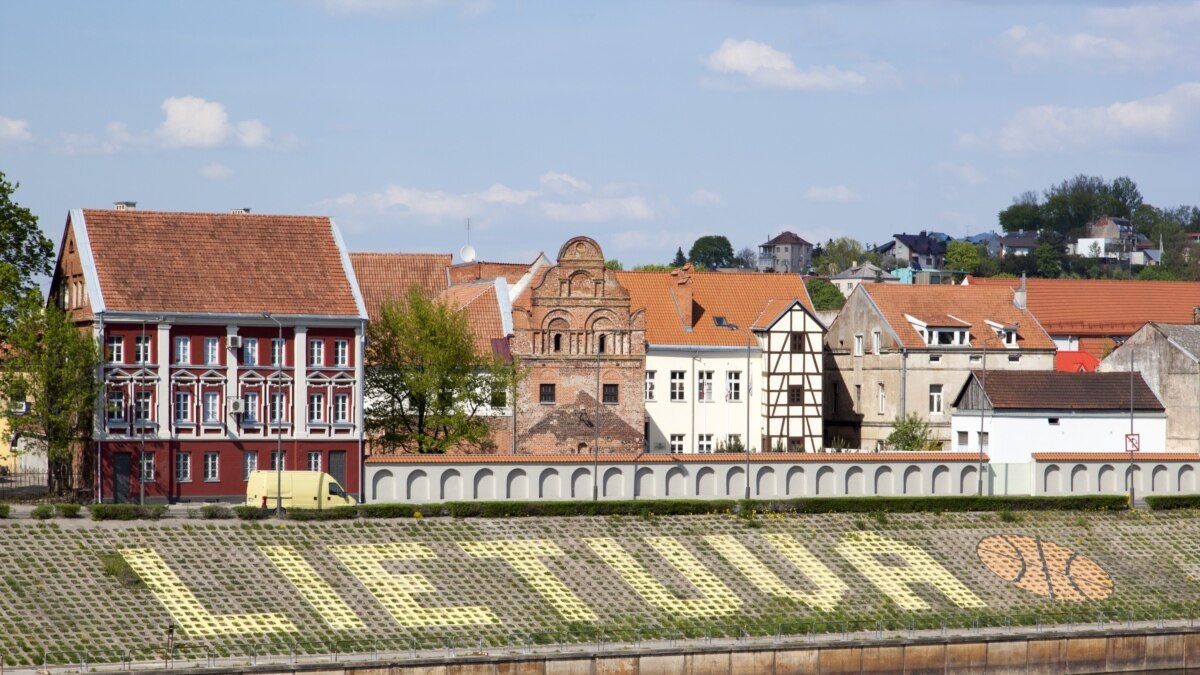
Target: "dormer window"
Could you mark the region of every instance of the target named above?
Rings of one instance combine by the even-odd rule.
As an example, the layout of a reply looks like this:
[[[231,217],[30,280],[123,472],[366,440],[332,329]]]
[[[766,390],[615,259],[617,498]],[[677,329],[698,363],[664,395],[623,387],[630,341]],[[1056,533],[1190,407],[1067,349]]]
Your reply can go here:
[[[1002,341],[1006,348],[1011,349],[1019,348],[1018,341],[1019,337],[1018,332],[1019,328],[1019,324],[1003,324],[989,320],[985,322],[998,340]]]

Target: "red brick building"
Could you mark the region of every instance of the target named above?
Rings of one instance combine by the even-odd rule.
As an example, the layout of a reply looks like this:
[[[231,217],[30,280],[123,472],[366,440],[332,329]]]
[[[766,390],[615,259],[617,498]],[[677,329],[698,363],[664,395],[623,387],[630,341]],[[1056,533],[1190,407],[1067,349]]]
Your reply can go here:
[[[349,258],[335,223],[323,217],[135,211],[127,207],[116,210],[71,210],[66,224],[49,296],[73,312],[79,325],[89,327],[105,350],[99,375],[105,390],[97,406],[93,447],[98,465],[97,498],[105,502],[137,501],[143,492],[147,500],[179,502],[242,499],[245,493],[245,478],[252,469],[317,469],[331,472],[351,493],[359,492],[362,454],[362,352],[366,313]]]

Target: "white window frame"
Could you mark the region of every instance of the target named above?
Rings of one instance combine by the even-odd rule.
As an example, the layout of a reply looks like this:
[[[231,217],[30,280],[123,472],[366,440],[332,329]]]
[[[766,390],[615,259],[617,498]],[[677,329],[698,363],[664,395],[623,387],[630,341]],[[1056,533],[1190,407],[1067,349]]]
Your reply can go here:
[[[853,356],[860,357],[864,355],[864,336],[860,334],[856,334],[854,337],[853,352]]]
[[[124,336],[108,336],[106,342],[107,362],[113,364],[124,363]]]
[[[697,452],[701,454],[712,454],[714,450],[713,434],[699,434],[697,437]]]
[[[345,424],[350,422],[349,414],[350,406],[350,395],[346,393],[339,393],[334,395],[334,400],[333,413],[334,417],[333,422],[336,424]]]
[[[192,422],[191,392],[184,390],[176,390],[174,394],[173,400],[175,408],[173,418],[176,424],[184,424]]]
[[[655,401],[655,383],[656,371],[652,370],[646,370],[645,375],[644,401]]]
[[[309,339],[308,360],[309,367],[324,367],[324,339],[318,338]]]
[[[882,335],[880,330],[873,330],[873,347],[872,351],[873,355],[881,355],[882,339]]]
[[[726,394],[726,401],[735,402],[741,401],[741,371],[727,371]]]
[[[318,450],[307,452],[307,467],[309,471],[314,471],[318,472],[322,471],[322,451]]]
[[[271,338],[271,361],[270,365],[274,367],[284,367],[286,364],[285,350],[286,346],[286,339]]]
[[[348,340],[342,339],[334,340],[334,366],[339,367],[348,367],[349,363],[348,352]]]
[[[134,409],[133,414],[135,422],[143,424],[153,422],[154,413],[153,396],[153,392],[147,391],[137,391],[134,396]]]
[[[151,363],[151,344],[152,336],[148,335],[138,335],[134,336],[135,344],[134,355],[135,363],[144,365]]]
[[[958,431],[956,435],[956,442],[959,449],[964,451],[968,449],[969,445],[969,432],[965,431]]]
[[[714,371],[696,371],[697,393],[697,402],[713,402],[713,379]]]
[[[106,398],[106,419],[108,423],[122,423],[126,422],[126,413],[125,392],[109,392]]]
[[[244,409],[242,420],[243,425],[253,425],[258,423],[260,418],[259,414],[260,396],[258,391],[248,391],[243,393]]]
[[[242,356],[243,366],[252,367],[258,366],[258,339],[253,337],[248,337],[243,339]]]
[[[247,481],[251,472],[258,469],[258,452],[253,450],[243,451],[242,464],[242,469],[243,481]]]
[[[287,420],[287,398],[285,392],[273,392],[271,394],[269,404],[270,408],[269,413],[269,422],[272,424],[284,424]]]
[[[675,402],[682,402],[686,401],[686,371],[670,371],[670,401]]]
[[[310,392],[308,395],[308,407],[307,420],[309,424],[325,424],[325,397],[324,393],[318,392]]]
[[[156,475],[155,452],[152,450],[143,450],[141,456],[141,465],[140,479],[144,482],[151,483],[156,480]]]
[[[174,471],[176,483],[182,483],[191,482],[191,451],[181,451],[176,453]]]
[[[286,458],[286,451],[278,450],[271,450],[271,464],[270,471],[276,471],[285,470]]]
[[[219,482],[219,453],[214,451],[205,451],[203,458],[203,480],[206,482]]]
[[[682,434],[671,434],[669,437],[669,446],[670,454],[683,454],[685,446],[685,436]]]
[[[877,389],[878,407],[877,414],[881,415],[885,414],[886,406],[886,389],[884,383],[877,383]]]
[[[178,365],[191,365],[190,342],[191,344],[190,336],[176,336],[174,339],[174,363]]]
[[[929,384],[929,413],[932,415],[942,415],[944,411],[944,405],[943,384]]]
[[[221,423],[221,401],[220,392],[212,391],[205,391],[202,395],[202,423],[206,425],[213,425]]]
[[[220,341],[218,337],[204,337],[204,365],[220,365]]]

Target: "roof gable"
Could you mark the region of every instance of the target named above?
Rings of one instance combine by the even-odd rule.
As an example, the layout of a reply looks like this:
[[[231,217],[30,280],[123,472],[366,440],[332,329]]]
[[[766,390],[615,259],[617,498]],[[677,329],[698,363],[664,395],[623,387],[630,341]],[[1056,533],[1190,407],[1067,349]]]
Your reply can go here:
[[[1054,343],[1029,312],[1013,305],[1011,292],[1002,288],[985,288],[977,286],[944,285],[862,284],[854,292],[861,293],[871,300],[903,346],[910,348],[926,348],[927,344],[908,317],[913,317],[930,325],[967,328],[971,346],[1005,349],[1005,343],[995,335],[989,322],[1003,326],[1018,324],[1018,344],[1021,349],[1054,349]]]

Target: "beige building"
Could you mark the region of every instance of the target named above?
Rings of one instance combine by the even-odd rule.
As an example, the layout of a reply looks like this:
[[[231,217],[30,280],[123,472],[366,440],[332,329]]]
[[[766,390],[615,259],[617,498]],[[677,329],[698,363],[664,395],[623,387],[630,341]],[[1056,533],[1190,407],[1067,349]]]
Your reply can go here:
[[[930,424],[934,440],[943,448],[950,448],[952,402],[973,370],[1054,370],[1054,343],[1025,307],[1020,292],[975,286],[919,286],[866,283],[857,287],[825,335],[825,433],[827,447],[879,449],[892,431],[894,419],[914,413]]]

